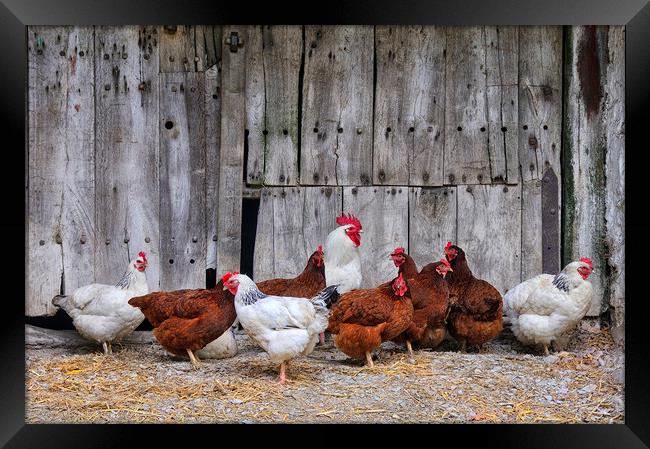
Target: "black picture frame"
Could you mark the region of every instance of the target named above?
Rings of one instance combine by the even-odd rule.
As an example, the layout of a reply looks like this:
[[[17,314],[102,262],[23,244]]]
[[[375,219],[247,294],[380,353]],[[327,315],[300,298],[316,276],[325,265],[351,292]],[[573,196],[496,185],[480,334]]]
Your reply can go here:
[[[468,25],[491,24],[533,25],[540,24],[556,25],[599,24],[626,25],[626,233],[626,241],[630,243],[626,256],[626,326],[625,425],[444,425],[418,430],[428,438],[429,444],[440,444],[444,437],[455,446],[471,437],[480,446],[535,448],[640,448],[650,444],[650,356],[645,344],[648,291],[643,288],[650,221],[644,212],[646,167],[650,167],[646,139],[648,108],[650,103],[650,7],[645,0],[610,2],[603,0],[492,1],[480,0],[452,2],[414,0],[400,2],[384,0],[305,5],[273,2],[262,3],[184,0],[149,0],[140,2],[83,0],[51,1],[2,0],[0,7],[0,81],[2,95],[0,153],[5,161],[2,182],[2,218],[0,224],[6,267],[4,271],[0,352],[3,367],[0,371],[0,443],[9,447],[123,447],[133,445],[137,436],[145,436],[148,446],[182,432],[187,444],[195,444],[198,437],[209,437],[214,444],[224,444],[223,440],[214,440],[215,436],[224,437],[224,426],[195,426],[190,430],[184,426],[82,425],[25,425],[24,303],[24,287],[21,295],[18,279],[25,266],[15,255],[21,253],[25,256],[25,227],[27,219],[25,208],[26,111],[27,73],[26,25],[70,25],[198,23],[232,24],[251,23],[276,24],[419,24]],[[324,430],[333,438],[329,428],[295,426],[280,440],[287,444],[313,438],[313,431]],[[365,438],[388,435],[411,439],[412,430],[383,426],[373,429],[359,429]],[[228,434],[246,445],[246,435],[236,429]]]

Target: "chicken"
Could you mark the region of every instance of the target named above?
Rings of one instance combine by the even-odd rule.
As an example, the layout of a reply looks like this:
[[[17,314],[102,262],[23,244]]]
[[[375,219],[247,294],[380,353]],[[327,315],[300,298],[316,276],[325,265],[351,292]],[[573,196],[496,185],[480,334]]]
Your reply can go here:
[[[104,354],[112,353],[112,341],[118,341],[128,335],[136,329],[145,318],[139,309],[133,307],[128,304],[129,299],[135,296],[146,294],[149,290],[146,278],[145,271],[148,264],[145,252],[140,252],[134,260],[130,261],[126,271],[121,279],[115,286],[96,283],[80,287],[69,296],[59,295],[52,299],[52,303],[61,308],[72,318],[73,324],[79,333],[85,338],[96,341],[102,345]]]
[[[450,333],[461,345],[461,350],[465,351],[466,345],[478,346],[479,351],[484,343],[496,337],[501,331],[503,326],[502,313],[503,302],[502,297],[498,290],[487,282],[474,277],[467,263],[465,252],[460,248],[448,242],[445,248],[445,257],[450,263],[453,270],[447,277],[450,293],[450,304],[451,308],[448,319],[448,329]]]
[[[153,334],[160,344],[169,352],[178,356],[188,355],[190,360],[196,368],[201,364],[196,352],[229,331],[236,318],[236,314],[232,294],[223,291],[221,281],[213,289],[186,289],[168,292],[155,292],[142,296],[135,297],[129,300],[129,304],[140,309],[154,327]]]
[[[339,227],[330,232],[326,240],[324,253],[325,263],[325,271],[326,285],[338,285],[338,290],[341,295],[354,289],[360,288],[362,280],[361,265],[359,250],[360,243],[360,234],[363,232],[361,223],[357,218],[351,215],[343,214],[335,220]]]
[[[446,332],[446,321],[449,310],[449,288],[444,279],[448,272],[452,271],[449,262],[444,258],[440,261],[426,265],[420,272],[406,281],[409,289],[414,310],[412,319],[407,329],[392,341],[399,343],[406,343],[408,352],[412,356],[412,342],[421,348],[425,347],[430,348],[438,346],[444,339]]]
[[[519,341],[527,345],[539,344],[543,345],[545,355],[549,355],[548,346],[560,336],[573,329],[586,314],[590,306],[592,298],[592,285],[587,279],[593,269],[593,264],[590,259],[583,257],[578,261],[570,262],[558,275],[541,274],[514,287],[504,295],[504,311],[511,325],[512,332]]]
[[[274,279],[258,282],[257,287],[264,293],[268,295],[297,297],[306,298],[311,298],[324,288],[326,287],[325,278],[322,245],[319,245],[318,249],[311,255],[302,273],[294,279]],[[323,332],[319,336],[320,344],[323,345],[325,341]]]
[[[248,276],[231,271],[222,277],[224,288],[234,295],[234,303],[239,322],[250,337],[267,352],[272,362],[280,364],[280,383],[286,382],[286,367],[289,361],[300,355],[306,356],[312,352],[318,339],[318,335],[324,331],[327,326],[330,305],[338,301],[337,285],[329,286],[310,299],[284,296],[267,295],[261,292]]]
[[[371,352],[380,346],[382,342],[392,340],[407,329],[413,317],[413,307],[406,282],[401,273],[390,285],[369,289],[359,289],[343,294],[338,302],[332,309],[329,321],[328,331],[337,335],[334,340],[337,347],[349,357],[361,359],[365,358],[367,366],[374,367]]]
[[[398,269],[398,274],[402,274],[405,279],[410,279],[418,274],[417,266],[411,256],[406,253],[403,247],[398,247],[390,254],[390,258]],[[377,287],[385,287],[390,285],[395,279],[382,284]]]

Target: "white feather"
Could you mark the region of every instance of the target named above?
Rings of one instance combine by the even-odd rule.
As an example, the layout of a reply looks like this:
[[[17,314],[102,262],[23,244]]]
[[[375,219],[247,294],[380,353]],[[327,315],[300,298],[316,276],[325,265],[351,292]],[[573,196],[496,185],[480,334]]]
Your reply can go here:
[[[347,235],[345,231],[351,225],[343,225],[333,230],[327,237],[324,249],[325,272],[326,286],[339,284],[338,291],[342,294],[351,290],[360,288],[362,283],[361,264],[359,250]]]

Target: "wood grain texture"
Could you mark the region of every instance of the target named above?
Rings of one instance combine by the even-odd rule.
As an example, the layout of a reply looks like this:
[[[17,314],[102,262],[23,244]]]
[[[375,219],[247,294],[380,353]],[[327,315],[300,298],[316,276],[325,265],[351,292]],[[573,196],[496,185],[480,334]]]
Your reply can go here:
[[[521,264],[521,188],[516,186],[491,185],[493,186],[466,186],[458,188],[458,221],[457,230],[458,240],[456,244],[465,250],[470,268],[475,276],[494,285],[502,294],[520,282]]]
[[[445,128],[445,150],[444,159],[445,183],[454,184],[471,184],[490,183],[490,163],[488,143],[488,106],[485,65],[486,59],[486,37],[484,27],[447,27],[446,73]]]
[[[219,63],[221,59],[221,39],[222,25],[195,25],[195,63],[196,71],[203,72],[213,67]]]
[[[159,289],[159,133],[158,124],[159,114],[157,29],[150,27],[103,27],[96,27],[95,44],[96,126],[96,183],[96,226],[95,230],[96,248],[95,270],[97,282],[113,283],[119,280],[128,263],[140,251],[146,251],[149,262],[146,272],[149,288],[154,291]]]
[[[206,283],[205,275],[206,259],[206,182],[205,177],[206,165],[205,106],[204,73],[162,73],[159,80],[160,92],[160,230],[161,290],[174,290],[188,288],[204,288]]]
[[[192,72],[196,71],[196,63],[195,59],[196,55],[195,40],[195,27],[188,25],[172,25],[158,27],[160,39],[159,49],[160,61],[160,72]]]
[[[57,294],[70,293],[78,287],[94,281],[94,261],[95,243],[93,239],[95,224],[94,183],[94,87],[92,76],[87,76],[94,71],[94,32],[92,27],[28,27],[29,94],[28,99],[29,138],[28,173],[28,246],[26,308],[26,315],[31,316],[51,314],[56,311],[50,300]]]
[[[443,188],[410,188],[409,201],[409,236],[408,251],[415,261],[419,269],[429,263],[437,261],[443,257],[443,251],[445,244],[449,241],[457,242],[457,187],[445,187]]]
[[[526,280],[543,273],[542,252],[542,191],[541,189],[542,181],[537,179],[522,182],[521,225],[521,276],[522,280]]]
[[[335,219],[341,213],[342,203],[342,188],[330,187],[272,187],[262,189],[256,239],[254,269],[254,280],[264,280],[278,277],[291,278],[296,276],[303,270],[309,255],[324,243],[328,234],[337,227]]]
[[[361,244],[360,248],[362,269],[362,288],[371,288],[393,278],[396,273],[396,269],[389,257],[390,253],[398,246],[408,249],[408,191],[406,187],[374,186],[376,187],[345,187],[343,194],[343,211],[357,216],[362,223],[364,232],[361,237]]]
[[[606,101],[604,111],[605,120],[607,124],[606,131],[607,150],[606,157],[606,184],[605,188],[606,200],[606,209],[605,216],[607,229],[606,233],[609,253],[608,262],[610,269],[611,276],[609,280],[609,305],[612,310],[612,334],[617,342],[623,343],[625,335],[624,317],[625,307],[625,103],[625,28],[621,26],[610,26],[608,32],[608,57],[607,80],[605,85]]]
[[[443,173],[445,70],[444,51],[446,40],[446,28],[429,26],[378,26],[375,32],[375,44],[377,63],[377,71],[374,128],[373,169],[373,179],[376,184],[400,185],[443,185]]]
[[[372,181],[372,130],[374,30],[372,26],[305,26],[305,54],[302,110],[300,180],[301,185],[369,185]]]
[[[213,65],[204,73],[205,79],[205,163],[206,233],[205,237],[206,245],[206,268],[216,269],[217,257],[217,235],[219,207],[219,177],[221,118],[221,79],[217,64]]]
[[[248,40],[246,27],[227,26],[223,28],[222,51],[221,123],[219,177],[219,199],[217,261],[218,276],[229,271],[239,271],[241,246],[242,196],[244,153],[244,138],[246,114],[245,90],[246,86],[246,53]],[[244,45],[233,53],[225,42],[231,32],[237,32]]]
[[[486,74],[487,80],[486,88],[488,111],[488,145],[489,149],[491,178],[494,183],[518,184],[519,176],[518,145],[518,27],[514,26],[485,27]]]
[[[263,39],[262,26],[248,26],[248,39],[246,51],[246,77],[245,86],[246,118],[246,133],[247,150],[246,183],[250,185],[261,185],[264,181],[264,159],[266,144],[266,137],[264,133],[266,128],[265,119],[266,115],[265,110],[266,103],[265,94],[265,78],[263,51]]]

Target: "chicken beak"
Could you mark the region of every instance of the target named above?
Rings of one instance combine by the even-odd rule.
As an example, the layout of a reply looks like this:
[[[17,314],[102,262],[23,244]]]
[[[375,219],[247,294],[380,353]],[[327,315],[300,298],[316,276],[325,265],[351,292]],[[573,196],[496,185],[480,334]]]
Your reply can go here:
[[[224,290],[228,290],[228,289],[227,285],[224,284],[223,290],[226,291]]]
[[[455,271],[450,267],[448,267],[448,271],[451,272]]]
[[[360,233],[361,233],[365,232],[362,230],[357,231]]]

